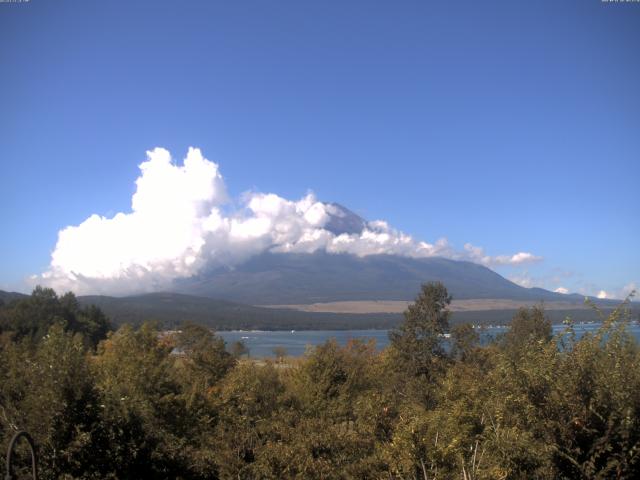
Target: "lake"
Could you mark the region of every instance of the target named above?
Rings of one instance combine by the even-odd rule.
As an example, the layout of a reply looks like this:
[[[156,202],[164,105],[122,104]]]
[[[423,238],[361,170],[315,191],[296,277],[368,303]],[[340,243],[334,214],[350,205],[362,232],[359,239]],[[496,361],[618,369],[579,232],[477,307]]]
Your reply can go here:
[[[351,339],[375,339],[378,350],[384,348],[389,344],[388,330],[314,330],[310,331],[221,331],[215,333],[226,341],[228,345],[240,339],[249,349],[251,357],[272,357],[274,347],[284,347],[289,356],[300,356],[304,354],[308,346],[319,345],[334,337],[339,344],[344,345]],[[481,332],[481,343],[486,343],[507,330],[507,327],[499,326],[485,328]],[[595,332],[602,324],[593,323],[591,324],[578,324],[574,326],[578,338],[588,332]],[[629,324],[628,329],[639,342],[640,340],[640,324]],[[560,332],[566,327],[563,325],[553,325],[554,335]]]

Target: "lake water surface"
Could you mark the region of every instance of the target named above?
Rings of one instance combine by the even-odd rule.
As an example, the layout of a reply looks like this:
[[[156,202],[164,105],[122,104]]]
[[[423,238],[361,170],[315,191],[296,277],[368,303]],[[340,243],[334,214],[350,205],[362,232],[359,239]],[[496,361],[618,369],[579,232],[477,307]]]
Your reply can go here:
[[[226,341],[228,345],[236,341],[240,340],[249,348],[250,356],[260,358],[273,356],[273,348],[278,347],[284,347],[289,356],[299,356],[304,354],[307,348],[322,344],[333,337],[339,344],[344,345],[351,339],[375,339],[378,350],[384,348],[389,344],[388,330],[314,330],[312,331],[222,331],[216,333]],[[506,331],[507,327],[489,327],[481,330],[481,342],[486,344],[492,339]],[[578,338],[587,332],[593,332],[599,328],[600,324],[595,323],[591,324],[579,324],[574,327]],[[630,324],[627,329],[640,342],[640,324]],[[561,332],[565,327],[561,325],[553,325],[554,334]]]

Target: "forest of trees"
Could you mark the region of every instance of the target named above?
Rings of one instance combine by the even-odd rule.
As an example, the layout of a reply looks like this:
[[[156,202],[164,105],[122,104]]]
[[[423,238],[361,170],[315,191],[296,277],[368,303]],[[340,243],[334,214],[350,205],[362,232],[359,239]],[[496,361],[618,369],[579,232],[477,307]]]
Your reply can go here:
[[[551,325],[541,307],[519,310],[506,334],[489,345],[479,346],[477,332],[467,324],[449,328],[449,295],[441,283],[424,284],[401,325],[390,333],[390,346],[379,352],[372,343],[353,341],[343,348],[332,340],[309,351],[304,357],[276,362],[252,360],[227,352],[223,341],[207,328],[187,324],[176,335],[163,335],[151,322],[136,328],[124,325],[113,332],[107,318],[96,307],[80,307],[72,293],[58,297],[52,290],[37,288],[30,297],[0,305],[0,434],[3,451],[16,430],[28,430],[38,446],[41,479],[457,479],[553,479],[640,478],[640,350],[634,338],[625,331],[625,304],[608,316],[598,331],[577,339],[570,323],[560,337],[552,337]],[[443,333],[451,333],[449,349],[443,346]]]

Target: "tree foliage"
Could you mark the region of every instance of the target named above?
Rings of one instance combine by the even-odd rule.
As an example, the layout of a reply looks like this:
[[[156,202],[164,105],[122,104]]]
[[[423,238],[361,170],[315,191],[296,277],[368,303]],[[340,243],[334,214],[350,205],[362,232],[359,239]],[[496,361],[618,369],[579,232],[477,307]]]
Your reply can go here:
[[[624,305],[607,317],[598,331],[579,337],[571,324],[556,338],[541,306],[519,310],[508,333],[489,345],[479,346],[477,331],[467,324],[448,329],[450,297],[442,284],[425,284],[416,300],[405,312],[405,323],[391,334],[391,346],[379,352],[372,342],[353,341],[343,347],[333,340],[311,349],[302,358],[252,359],[226,353],[224,342],[207,328],[186,324],[179,333],[166,334],[149,322],[136,329],[126,325],[107,335],[101,333],[107,324],[99,311],[79,308],[71,293],[58,298],[53,292],[38,288],[29,299],[0,306],[3,334],[0,346],[0,436],[4,447],[17,429],[29,430],[39,447],[42,479],[108,479],[334,479],[563,479],[638,478],[640,474],[640,347],[625,328],[629,320]]]
[[[69,292],[59,297],[54,290],[37,286],[29,297],[16,300],[0,308],[0,333],[3,337],[17,341],[26,338],[36,341],[45,336],[53,324],[60,324],[65,330],[82,334],[86,342],[95,347],[100,340],[104,339],[111,328],[110,322],[100,309],[94,306],[81,307],[73,293]]]

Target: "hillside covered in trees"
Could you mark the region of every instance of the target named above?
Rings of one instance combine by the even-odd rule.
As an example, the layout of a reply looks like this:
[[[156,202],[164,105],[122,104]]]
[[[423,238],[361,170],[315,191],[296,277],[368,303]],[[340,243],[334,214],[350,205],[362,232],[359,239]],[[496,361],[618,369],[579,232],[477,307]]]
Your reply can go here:
[[[372,344],[355,341],[344,347],[328,341],[299,359],[258,362],[228,353],[222,340],[205,327],[189,324],[173,335],[162,335],[151,322],[136,328],[125,325],[114,331],[98,307],[81,307],[71,293],[58,298],[51,290],[37,289],[31,297],[11,301],[0,307],[0,433],[3,449],[17,429],[30,431],[39,449],[41,478],[92,479],[205,479],[460,479],[637,478],[640,473],[640,350],[636,341],[625,331],[625,304],[609,315],[598,332],[577,339],[570,324],[559,337],[552,337],[550,322],[541,308],[523,309],[514,316],[510,331],[488,346],[479,347],[477,335],[469,325],[449,326],[449,296],[443,284],[427,283],[405,313],[403,322],[390,333],[390,347],[379,353]],[[444,350],[441,338],[449,331],[453,348]]]

